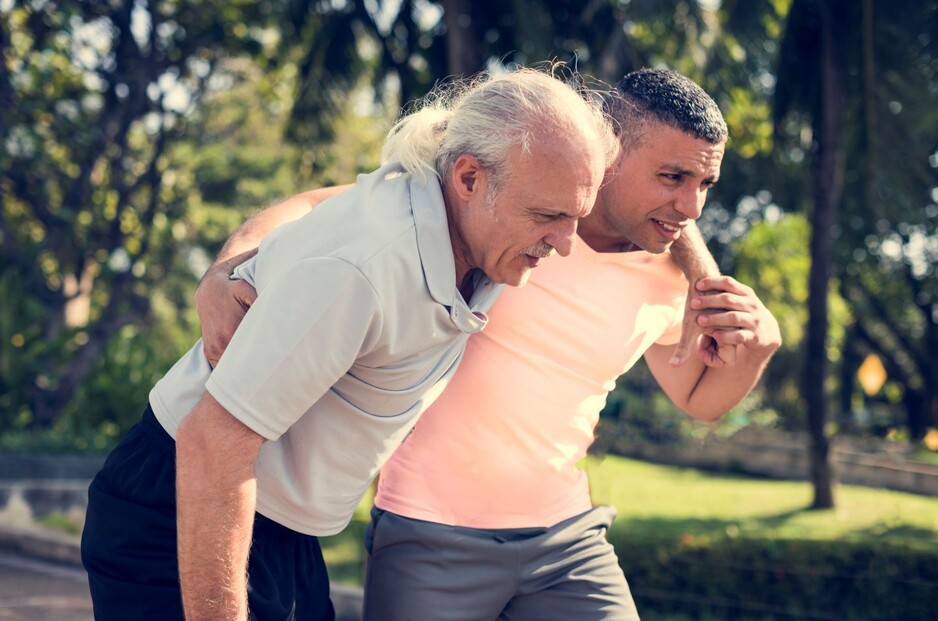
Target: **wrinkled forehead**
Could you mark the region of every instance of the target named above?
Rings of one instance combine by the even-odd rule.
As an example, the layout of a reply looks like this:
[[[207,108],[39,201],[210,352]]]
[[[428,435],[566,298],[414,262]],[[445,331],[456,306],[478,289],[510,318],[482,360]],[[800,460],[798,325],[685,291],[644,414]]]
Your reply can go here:
[[[513,172],[504,188],[518,204],[519,209],[534,208],[558,215],[581,217],[589,208],[602,181],[605,168],[604,156],[595,157],[590,148],[560,140],[544,145],[542,149],[535,148],[529,153],[519,157],[514,161]]]
[[[640,144],[637,148],[630,151],[634,156],[649,159],[656,166],[670,166],[675,167],[686,173],[712,174],[718,173],[725,153],[725,141],[714,143],[688,132],[661,123],[650,131],[646,131]]]

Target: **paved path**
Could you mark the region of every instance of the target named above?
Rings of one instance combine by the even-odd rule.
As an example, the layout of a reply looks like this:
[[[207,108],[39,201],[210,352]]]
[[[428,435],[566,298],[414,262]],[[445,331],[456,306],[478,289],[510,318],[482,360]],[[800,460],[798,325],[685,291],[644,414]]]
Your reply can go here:
[[[59,621],[93,621],[92,609],[85,572],[78,568],[55,564],[7,552],[0,552],[0,620]]]
[[[0,621],[93,621],[92,608],[85,571],[78,567],[47,561],[31,555],[0,549]],[[332,598],[338,621],[359,621],[361,617],[362,593],[360,587],[332,585]]]

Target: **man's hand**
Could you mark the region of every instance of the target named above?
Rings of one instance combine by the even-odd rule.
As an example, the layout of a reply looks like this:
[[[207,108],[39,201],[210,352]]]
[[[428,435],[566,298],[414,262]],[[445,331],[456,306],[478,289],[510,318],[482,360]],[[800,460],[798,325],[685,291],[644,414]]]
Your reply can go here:
[[[717,367],[735,363],[736,347],[741,347],[741,354],[751,361],[765,362],[781,345],[781,336],[777,321],[751,288],[727,276],[701,278],[696,284],[699,294],[689,298],[690,308],[699,313],[696,317],[696,323],[705,333],[704,338],[698,340],[697,354],[708,366]],[[733,349],[732,361],[724,353]]]
[[[688,354],[681,365],[675,365],[671,347],[653,345],[645,354],[645,358],[656,380],[671,400],[685,412],[701,420],[715,420],[735,406],[754,388],[770,359],[782,342],[778,323],[751,288],[730,277],[717,275],[701,278],[695,282],[696,295],[689,296],[692,325],[685,324],[685,336],[691,332],[701,335],[693,339],[681,338]],[[736,358],[731,367],[724,354],[730,348],[735,348]]]
[[[228,277],[236,267],[256,254],[255,248],[209,267],[195,293],[196,307],[201,325],[204,352],[211,366],[215,367],[238,326],[257,296],[256,290],[246,282],[239,280],[232,280]]]
[[[697,320],[700,313],[692,304],[701,291],[697,286],[704,278],[721,276],[719,267],[709,251],[695,223],[689,222],[678,239],[671,247],[670,252],[673,260],[681,269],[690,284],[686,300],[680,340],[673,352],[669,362],[672,367],[679,367],[688,362],[695,351],[700,352],[708,362],[708,366],[722,366],[736,364],[736,345],[727,345],[721,348],[708,331],[703,329]]]
[[[289,198],[254,215],[239,227],[224,245],[215,263],[205,274],[195,294],[195,301],[202,328],[203,350],[212,367],[216,366],[239,324],[257,296],[256,291],[246,283],[228,279],[234,268],[254,255],[261,240],[278,226],[304,216],[321,202],[348,189],[351,185],[345,185],[314,190]]]
[[[700,295],[719,293],[719,291],[699,291],[699,284],[706,278],[702,278],[690,285],[685,304],[680,341],[675,347],[670,363],[674,367],[682,366],[689,360],[695,351],[708,366],[723,366],[736,364],[736,346],[729,344],[721,347],[718,341],[713,338],[711,330],[706,330],[699,321],[701,314],[699,300]]]

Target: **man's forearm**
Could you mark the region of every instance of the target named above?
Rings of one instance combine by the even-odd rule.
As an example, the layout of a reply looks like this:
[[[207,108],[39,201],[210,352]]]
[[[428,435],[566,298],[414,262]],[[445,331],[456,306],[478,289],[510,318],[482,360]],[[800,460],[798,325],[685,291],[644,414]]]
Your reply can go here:
[[[703,420],[715,420],[735,406],[755,387],[771,357],[772,351],[752,352],[741,348],[734,365],[717,368],[706,366],[696,357],[678,369],[670,366],[667,361],[671,348],[655,345],[645,353],[645,360],[660,386],[672,401],[690,416]]]
[[[683,230],[679,238],[671,245],[670,252],[675,262],[681,269],[692,286],[696,281],[705,276],[714,276],[720,273],[719,267],[707,247],[695,222],[690,222]]]
[[[686,411],[697,419],[712,420],[723,415],[745,398],[757,384],[771,357],[771,353],[761,353],[756,355],[740,346],[735,364],[718,368],[706,367],[691,394],[686,406]]]
[[[210,395],[206,395],[180,427],[177,436],[177,524],[179,569],[184,609],[188,621],[221,619],[243,621],[247,620],[247,562],[251,541],[256,500],[254,464],[263,439],[228,414]]]
[[[346,185],[319,189],[296,195],[257,213],[239,226],[223,246],[214,263],[220,263],[242,253],[257,247],[263,238],[280,225],[300,218],[321,202],[351,187]]]

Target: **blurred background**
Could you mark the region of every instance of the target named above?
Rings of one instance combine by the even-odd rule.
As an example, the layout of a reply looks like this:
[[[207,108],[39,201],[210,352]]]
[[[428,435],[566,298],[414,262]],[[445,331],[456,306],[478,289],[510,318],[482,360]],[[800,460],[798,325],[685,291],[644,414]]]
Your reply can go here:
[[[780,320],[784,342],[756,392],[716,425],[693,424],[671,406],[642,366],[621,379],[604,412],[597,455],[589,464],[597,500],[620,506],[615,541],[645,618],[935,618],[938,587],[938,6],[934,0],[276,0],[0,1],[0,455],[103,455],[139,417],[152,384],[200,334],[191,294],[228,233],[252,212],[300,191],[347,182],[376,167],[383,137],[402,107],[447,77],[557,60],[608,84],[643,66],[669,67],[689,75],[714,97],[727,119],[731,136],[720,179],[699,223],[722,270],[751,285]],[[717,474],[602,456],[603,452],[725,472]],[[877,461],[894,475],[858,475],[857,465]],[[771,468],[754,466],[772,448],[789,447]],[[643,495],[629,480],[658,481]],[[864,491],[837,482],[872,486]]]

